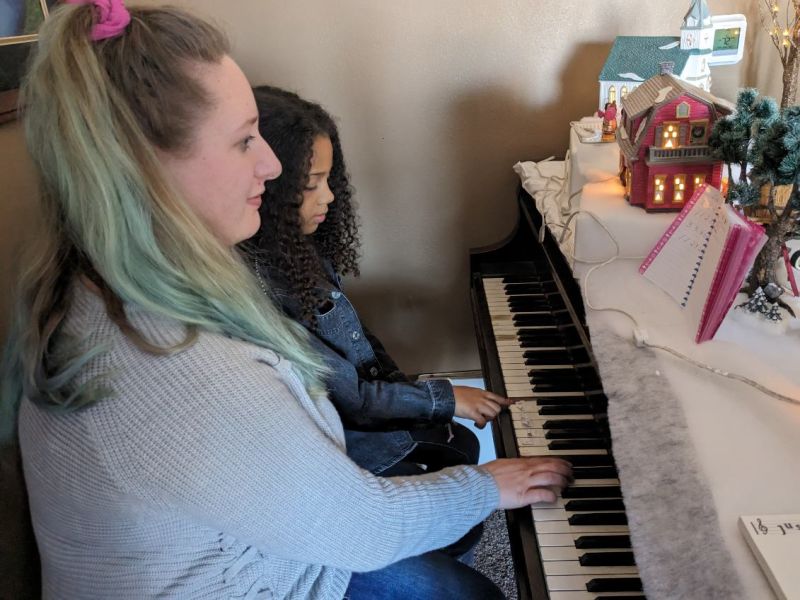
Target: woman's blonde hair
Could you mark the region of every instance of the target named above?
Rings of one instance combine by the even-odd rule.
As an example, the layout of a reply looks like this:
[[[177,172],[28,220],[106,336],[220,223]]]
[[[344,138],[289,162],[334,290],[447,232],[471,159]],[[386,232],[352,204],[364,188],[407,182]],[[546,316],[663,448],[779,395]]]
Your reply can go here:
[[[262,292],[239,253],[223,246],[187,206],[160,167],[155,149],[181,154],[191,150],[193,132],[212,103],[208,93],[193,76],[193,66],[218,63],[230,51],[225,37],[217,28],[187,12],[173,8],[130,8],[131,22],[121,35],[97,43],[89,40],[94,17],[92,5],[67,5],[57,8],[44,25],[21,92],[27,146],[38,170],[44,219],[43,233],[37,241],[34,255],[21,273],[17,307],[2,361],[2,403],[6,440],[13,429],[15,410],[22,396],[49,406],[73,409],[103,397],[108,391],[97,382],[77,387],[71,383],[81,367],[104,348],[84,349],[78,340],[59,340],[58,348],[74,348],[56,352],[54,344],[70,306],[71,288],[82,275],[99,286],[111,317],[143,351],[172,352],[192,343],[198,329],[220,332],[272,349],[291,360],[307,386],[318,388],[323,366],[310,349],[304,329],[283,317]],[[122,304],[131,303],[186,324],[188,338],[179,347],[165,349],[153,346],[128,323]]]

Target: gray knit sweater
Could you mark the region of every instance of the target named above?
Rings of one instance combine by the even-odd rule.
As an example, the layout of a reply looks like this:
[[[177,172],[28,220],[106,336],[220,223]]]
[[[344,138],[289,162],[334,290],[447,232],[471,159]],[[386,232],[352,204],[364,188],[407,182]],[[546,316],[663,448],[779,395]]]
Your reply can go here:
[[[33,520],[42,561],[44,598],[84,599],[205,598],[342,598],[352,571],[372,570],[455,541],[496,507],[499,495],[492,476],[479,468],[462,466],[419,477],[380,479],[360,469],[344,454],[342,426],[335,410],[326,397],[309,397],[286,360],[270,351],[219,335],[203,333],[191,348],[171,356],[156,356],[139,351],[107,317],[101,300],[87,291],[78,291],[66,328],[87,337],[88,344],[108,343],[110,350],[91,362],[80,378],[106,374],[116,395],[75,413],[55,413],[24,401],[20,412],[20,439]],[[184,331],[177,323],[128,307],[129,319],[146,338],[164,345],[183,339]]]

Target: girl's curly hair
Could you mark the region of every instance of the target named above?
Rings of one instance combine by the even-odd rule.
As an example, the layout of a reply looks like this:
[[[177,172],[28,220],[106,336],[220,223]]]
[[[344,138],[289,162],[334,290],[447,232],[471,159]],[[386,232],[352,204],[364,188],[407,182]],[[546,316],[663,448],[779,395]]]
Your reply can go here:
[[[301,319],[313,321],[315,309],[322,300],[314,292],[319,281],[325,277],[321,260],[329,260],[337,274],[358,274],[358,252],[360,243],[352,189],[346,169],[337,127],[333,119],[320,105],[304,100],[294,93],[271,86],[258,86],[254,90],[259,113],[259,131],[279,158],[283,168],[282,173],[276,180],[266,182],[261,209],[261,228],[251,241],[271,272],[276,273],[289,284],[290,291],[301,303]],[[302,234],[299,210],[303,201],[303,190],[308,185],[313,143],[318,136],[329,137],[333,150],[333,161],[328,183],[335,199],[329,207],[325,220],[312,235]]]

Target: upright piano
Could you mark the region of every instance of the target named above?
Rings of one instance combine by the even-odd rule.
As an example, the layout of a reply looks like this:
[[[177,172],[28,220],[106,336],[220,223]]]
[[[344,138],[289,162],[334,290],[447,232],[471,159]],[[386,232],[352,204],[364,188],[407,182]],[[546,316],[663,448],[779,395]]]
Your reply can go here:
[[[576,480],[553,505],[530,507],[507,512],[508,528],[520,599],[581,600],[644,599],[629,536],[624,504],[614,463],[606,413],[607,404],[590,341],[579,287],[549,230],[541,231],[542,219],[526,191],[518,189],[519,218],[514,232],[505,240],[493,246],[471,250],[471,300],[482,369],[487,390],[519,400],[493,423],[497,457],[560,456],[572,463]]]

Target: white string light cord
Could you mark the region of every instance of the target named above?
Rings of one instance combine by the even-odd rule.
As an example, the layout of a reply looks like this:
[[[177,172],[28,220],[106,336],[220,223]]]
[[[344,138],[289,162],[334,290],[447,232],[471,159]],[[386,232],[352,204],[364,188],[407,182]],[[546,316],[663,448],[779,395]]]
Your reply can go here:
[[[579,209],[572,211],[572,199],[582,192],[579,190],[570,195],[567,203],[569,215],[563,224],[552,223],[548,224],[543,217],[543,225],[540,231],[540,243],[544,240],[545,224],[549,227],[560,227],[562,231],[559,240],[559,245],[563,242],[567,235],[575,232],[568,228],[578,214],[585,214],[592,218],[606,233],[613,244],[615,249],[613,257],[603,260],[581,259],[573,254],[567,257],[576,262],[593,265],[584,277],[581,287],[584,291],[587,308],[599,312],[614,312],[625,316],[632,321],[634,327],[633,332],[634,341],[637,347],[646,347],[666,352],[695,366],[713,373],[748,385],[768,396],[781,401],[800,406],[800,400],[779,393],[741,375],[717,368],[689,357],[672,348],[650,342],[645,329],[641,327],[635,317],[623,309],[612,307],[597,307],[592,304],[589,293],[589,278],[595,271],[608,265],[619,259],[628,260],[641,260],[646,257],[620,256],[620,247],[614,236],[598,216],[585,209]],[[613,177],[601,182],[611,181],[617,177]],[[560,181],[561,177],[553,177]]]

